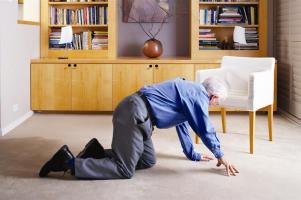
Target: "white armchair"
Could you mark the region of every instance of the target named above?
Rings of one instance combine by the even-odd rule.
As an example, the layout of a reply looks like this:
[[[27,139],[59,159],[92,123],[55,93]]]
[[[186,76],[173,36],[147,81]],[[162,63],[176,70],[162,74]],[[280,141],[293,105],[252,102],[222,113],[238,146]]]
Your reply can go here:
[[[269,136],[269,140],[272,141],[273,106],[274,98],[274,73],[275,59],[273,58],[236,57],[230,56],[226,56],[222,58],[221,68],[216,69],[200,70],[196,71],[196,82],[203,82],[206,78],[214,76],[224,80],[228,84],[229,92],[227,99],[220,103],[222,118],[222,122],[223,132],[226,133],[226,109],[229,108],[249,111],[249,125],[250,147],[250,153],[253,154],[253,148],[255,120],[256,111],[264,107],[268,107],[268,118]],[[198,137],[196,137],[196,142],[199,143]]]

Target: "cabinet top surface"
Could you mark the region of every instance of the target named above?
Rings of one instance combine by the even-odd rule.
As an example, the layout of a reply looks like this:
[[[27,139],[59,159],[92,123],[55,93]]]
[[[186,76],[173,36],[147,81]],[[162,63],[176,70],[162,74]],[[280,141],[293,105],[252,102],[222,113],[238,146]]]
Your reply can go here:
[[[129,64],[149,64],[164,63],[168,64],[172,63],[177,64],[189,64],[210,63],[219,63],[222,61],[219,59],[191,59],[187,57],[162,58],[153,59],[140,57],[142,58],[128,57],[119,57],[121,58],[111,59],[64,59],[50,58],[46,58],[32,59],[31,62],[33,64],[48,64],[46,63],[52,64],[75,63],[96,64],[100,63],[109,64],[124,64],[128,63]]]

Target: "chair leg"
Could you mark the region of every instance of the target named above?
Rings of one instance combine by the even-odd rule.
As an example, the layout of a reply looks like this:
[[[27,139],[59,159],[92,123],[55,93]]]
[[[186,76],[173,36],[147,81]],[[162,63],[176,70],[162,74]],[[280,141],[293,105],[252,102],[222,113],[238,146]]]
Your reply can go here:
[[[249,132],[250,148],[250,154],[253,154],[254,150],[253,152],[254,146],[254,137],[255,127],[255,123],[256,111],[252,112],[249,112]]]
[[[200,139],[199,136],[195,135],[195,143],[198,144],[200,143]]]
[[[273,123],[273,105],[269,105],[271,106],[268,106],[268,121],[269,137],[269,141],[272,141]]]
[[[225,108],[221,108],[221,113],[222,123],[222,127],[223,133],[226,133],[226,109]]]

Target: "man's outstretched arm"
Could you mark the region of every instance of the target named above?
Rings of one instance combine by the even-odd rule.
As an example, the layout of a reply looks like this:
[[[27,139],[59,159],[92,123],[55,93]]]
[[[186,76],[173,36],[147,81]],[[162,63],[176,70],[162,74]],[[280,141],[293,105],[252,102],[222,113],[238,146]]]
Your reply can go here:
[[[196,100],[198,101],[186,101],[186,113],[189,125],[191,126],[194,131],[202,140],[205,145],[214,155],[217,159],[221,158],[224,155],[222,151],[220,146],[220,142],[216,135],[216,132],[214,128],[209,119],[208,110],[208,106],[209,106],[207,101],[200,99]]]
[[[208,110],[208,103],[206,102],[202,102],[200,99],[199,102],[194,103],[192,107],[189,101],[186,105],[187,111],[188,121],[193,130],[200,136],[203,142],[207,147],[214,155],[218,160],[217,166],[220,167],[218,166],[224,165],[228,176],[231,175],[235,176],[238,171],[234,165],[229,162],[224,158],[224,154],[221,150],[220,145],[220,143],[216,135],[216,132],[214,128],[209,119]]]
[[[181,145],[183,149],[183,151],[187,158],[193,161],[200,161],[201,159],[201,154],[194,151],[194,147],[192,143],[191,137],[190,137],[188,129],[189,125],[186,123],[182,123],[178,125],[177,124],[176,128]]]

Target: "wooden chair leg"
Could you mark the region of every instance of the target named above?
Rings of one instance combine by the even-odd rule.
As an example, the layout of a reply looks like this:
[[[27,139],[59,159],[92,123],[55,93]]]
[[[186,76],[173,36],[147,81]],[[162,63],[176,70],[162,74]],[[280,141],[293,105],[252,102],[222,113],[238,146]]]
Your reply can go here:
[[[200,139],[199,136],[195,135],[195,143],[198,144],[200,143]]]
[[[221,113],[222,123],[222,127],[223,133],[226,133],[226,109],[225,108],[221,108]]]
[[[252,112],[249,112],[249,138],[250,142],[249,140],[250,144],[250,154],[253,154],[254,150],[253,152],[254,148],[254,137],[255,127],[255,123],[256,111]]]
[[[272,141],[273,123],[273,105],[269,105],[271,106],[268,106],[268,121],[269,137],[269,141]]]

